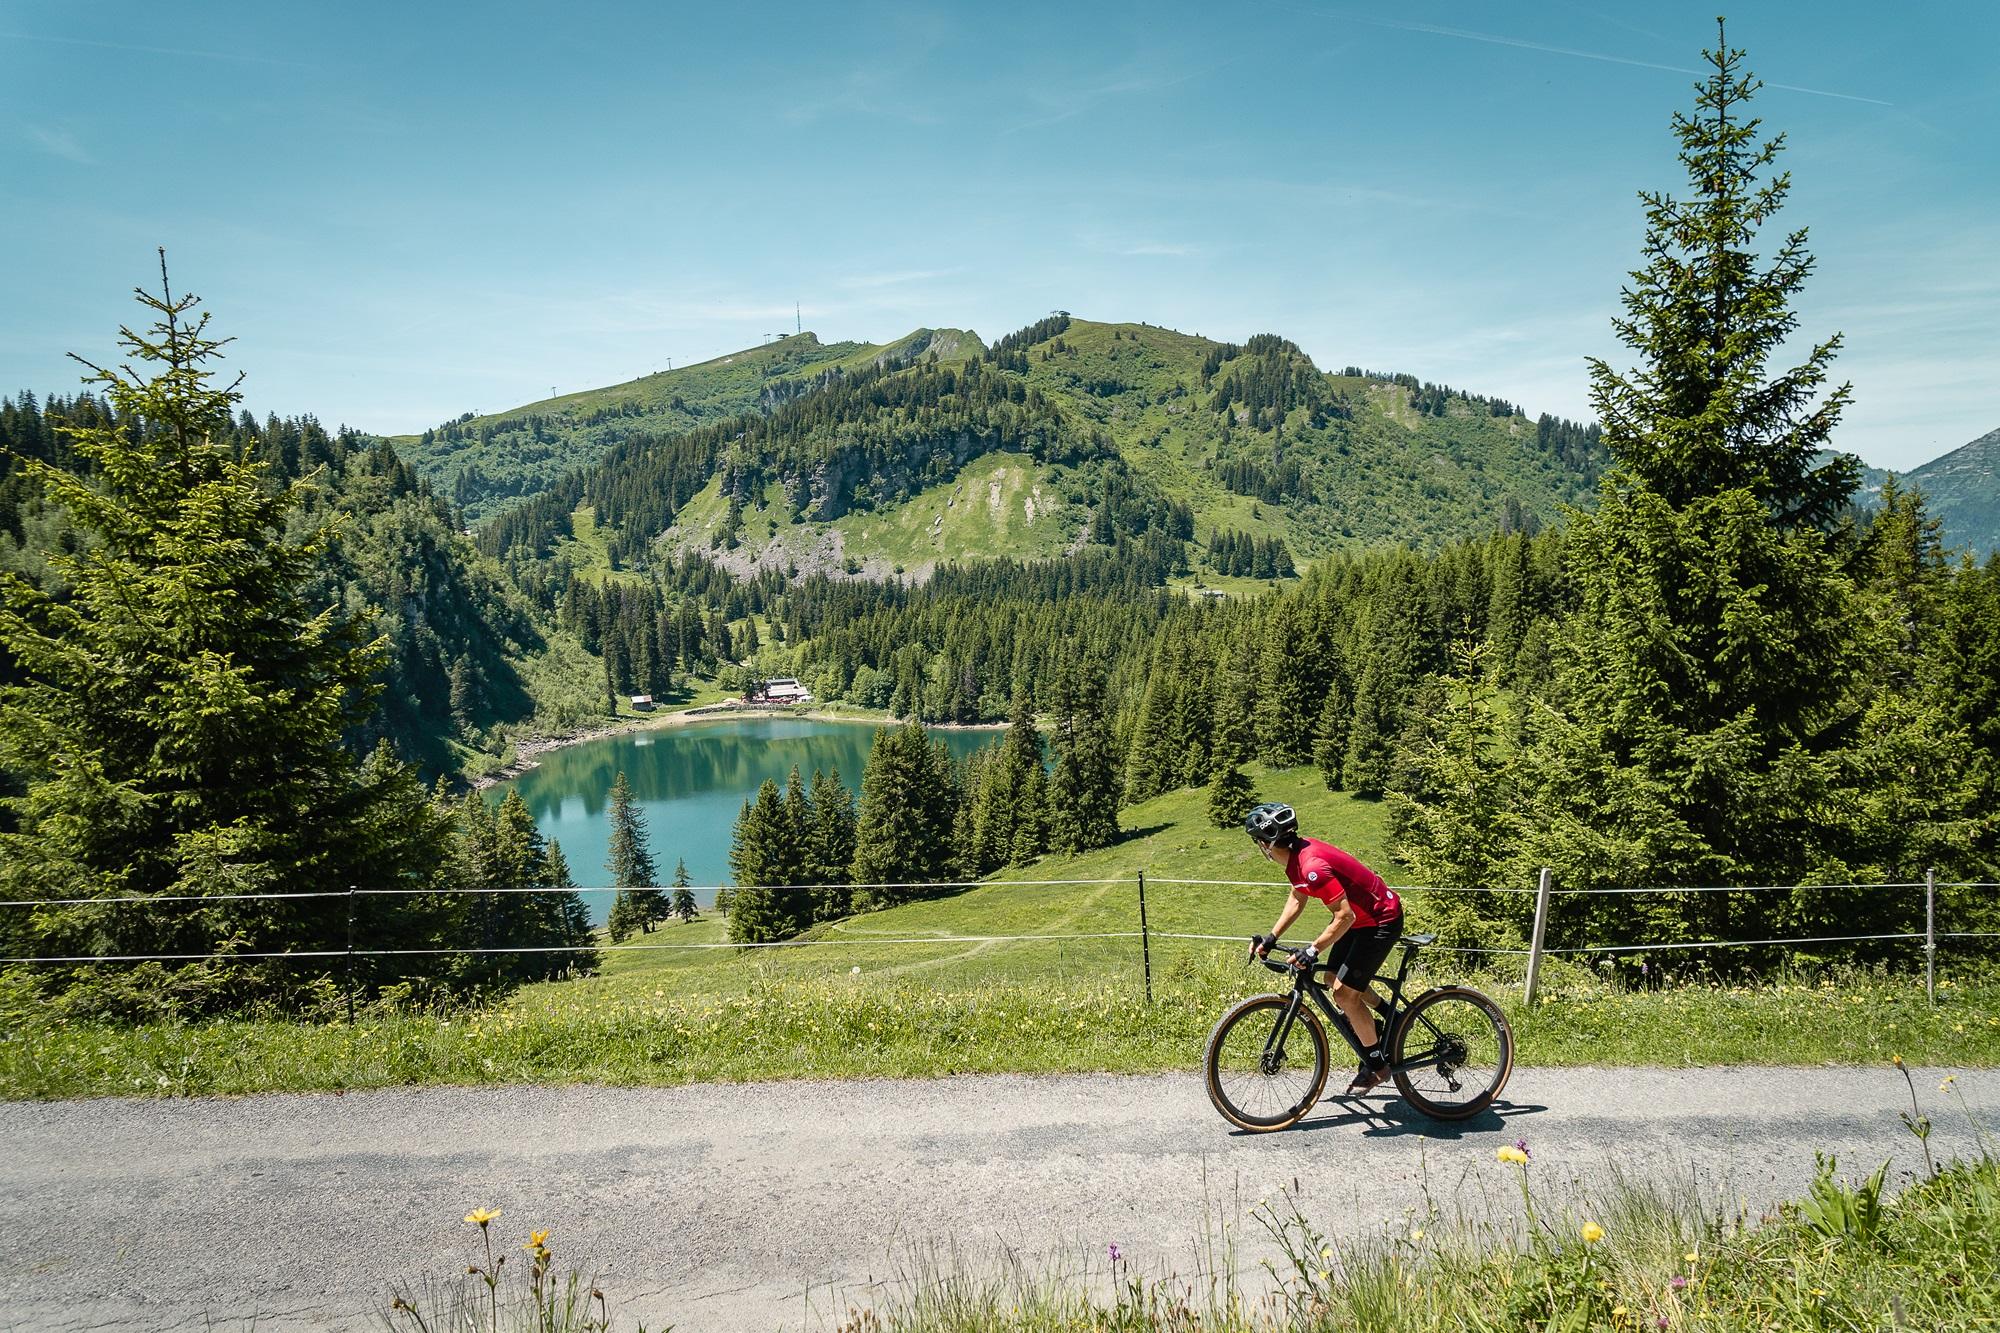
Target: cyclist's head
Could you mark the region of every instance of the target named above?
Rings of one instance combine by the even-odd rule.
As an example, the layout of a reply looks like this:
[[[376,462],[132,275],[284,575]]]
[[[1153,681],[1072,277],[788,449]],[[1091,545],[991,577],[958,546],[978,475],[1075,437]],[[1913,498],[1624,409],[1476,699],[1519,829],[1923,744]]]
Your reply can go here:
[[[1244,826],[1249,836],[1262,847],[1291,848],[1298,839],[1296,814],[1289,805],[1277,803],[1262,803],[1253,808],[1245,817]]]

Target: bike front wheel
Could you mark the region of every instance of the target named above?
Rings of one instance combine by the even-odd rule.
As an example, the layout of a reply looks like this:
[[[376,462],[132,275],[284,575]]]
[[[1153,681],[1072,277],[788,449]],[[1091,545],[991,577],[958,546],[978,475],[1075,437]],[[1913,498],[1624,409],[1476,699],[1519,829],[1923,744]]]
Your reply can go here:
[[[1319,1099],[1329,1072],[1329,1047],[1326,1033],[1317,1015],[1302,1000],[1294,1017],[1286,1019],[1293,999],[1282,995],[1262,995],[1240,1002],[1222,1016],[1208,1039],[1204,1064],[1206,1088],[1215,1107],[1231,1124],[1256,1133],[1286,1128],[1302,1118]]]
[[[1450,986],[1431,990],[1412,1003],[1399,1022],[1391,1045],[1394,1082],[1405,1100],[1421,1112],[1438,1120],[1468,1119],[1489,1107],[1511,1076],[1515,1048],[1510,1026],[1496,1002],[1469,987]]]

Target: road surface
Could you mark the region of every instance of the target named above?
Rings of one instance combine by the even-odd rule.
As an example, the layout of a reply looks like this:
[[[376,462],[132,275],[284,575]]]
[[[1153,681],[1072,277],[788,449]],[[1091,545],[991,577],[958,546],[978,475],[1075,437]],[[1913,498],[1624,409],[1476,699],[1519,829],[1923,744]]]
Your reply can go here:
[[[597,1271],[621,1324],[717,1331],[833,1328],[849,1306],[882,1300],[918,1245],[941,1242],[978,1268],[1008,1248],[1051,1270],[1101,1269],[1110,1242],[1143,1268],[1192,1274],[1218,1224],[1240,1227],[1252,1270],[1262,1236],[1245,1211],[1295,1179],[1308,1186],[1308,1211],[1343,1236],[1397,1222],[1429,1192],[1442,1206],[1516,1206],[1494,1148],[1526,1138],[1542,1188],[1600,1173],[1608,1161],[1642,1174],[1697,1174],[1704,1190],[1758,1208],[1809,1181],[1816,1149],[1864,1170],[1891,1156],[1899,1176],[1922,1165],[1898,1117],[1909,1095],[1893,1069],[1521,1070],[1497,1110],[1461,1127],[1424,1122],[1391,1096],[1325,1103],[1297,1129],[1262,1137],[1236,1134],[1210,1108],[1195,1075],[1007,1077],[667,1088],[432,1088],[350,1094],[0,1104],[0,1226],[10,1260],[0,1270],[0,1329],[379,1327],[394,1284],[453,1280],[476,1255],[477,1231],[460,1220],[475,1206],[504,1209],[494,1233],[514,1255],[530,1228],[548,1228],[559,1258]],[[1932,1146],[1943,1155],[1973,1151],[1973,1134],[1954,1104],[1935,1093],[1942,1071],[1918,1071],[1917,1088],[1939,1125]],[[2000,1071],[1971,1071],[1957,1082],[1978,1117],[2000,1126]]]

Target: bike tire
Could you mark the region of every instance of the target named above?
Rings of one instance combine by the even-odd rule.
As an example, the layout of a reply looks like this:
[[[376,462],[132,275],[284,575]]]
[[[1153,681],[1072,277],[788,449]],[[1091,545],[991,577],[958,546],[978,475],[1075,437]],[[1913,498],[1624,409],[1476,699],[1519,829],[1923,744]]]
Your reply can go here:
[[[1447,986],[1426,991],[1402,1013],[1391,1042],[1393,1077],[1400,1094],[1410,1105],[1431,1118],[1448,1121],[1468,1119],[1487,1109],[1505,1087],[1513,1069],[1514,1043],[1511,1027],[1497,1003],[1469,986]],[[1439,1057],[1430,1063],[1407,1069],[1406,1064],[1434,1053]],[[1479,1086],[1475,1088],[1459,1077],[1472,1070]]]
[[[1211,1032],[1204,1054],[1204,1080],[1212,1103],[1228,1122],[1250,1132],[1268,1132],[1293,1126],[1318,1102],[1330,1070],[1329,1043],[1322,1021],[1309,1004],[1302,1004],[1286,1045],[1297,1043],[1303,1030],[1313,1061],[1306,1078],[1289,1080],[1282,1088],[1272,1081],[1282,1070],[1259,1069],[1251,1057],[1261,1052],[1290,1001],[1290,996],[1271,994],[1244,999],[1225,1013]]]

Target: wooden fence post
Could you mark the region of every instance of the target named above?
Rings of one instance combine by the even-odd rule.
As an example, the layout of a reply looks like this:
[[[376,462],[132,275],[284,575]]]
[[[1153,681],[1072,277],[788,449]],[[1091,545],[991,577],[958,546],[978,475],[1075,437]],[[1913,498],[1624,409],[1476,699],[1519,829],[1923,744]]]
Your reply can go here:
[[[1936,868],[1931,866],[1926,873],[1926,929],[1925,933],[1926,975],[1927,1001],[1934,1006],[1936,1002],[1935,969],[1936,950],[1935,911]]]
[[[1534,1003],[1540,962],[1542,956],[1552,882],[1552,871],[1546,866],[1539,871],[1535,913],[1524,987],[1524,1002],[1531,1007]]]

